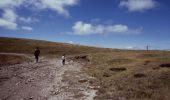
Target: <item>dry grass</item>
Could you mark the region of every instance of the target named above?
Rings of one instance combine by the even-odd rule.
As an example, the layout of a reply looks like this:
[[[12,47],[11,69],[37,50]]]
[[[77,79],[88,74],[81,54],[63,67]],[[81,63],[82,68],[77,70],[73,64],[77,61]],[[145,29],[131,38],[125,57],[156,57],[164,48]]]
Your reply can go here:
[[[0,52],[4,52],[23,53],[32,54],[36,46],[40,47],[41,53],[43,55],[60,55],[64,53],[71,56],[83,55],[87,55],[87,57],[90,61],[85,67],[85,71],[90,75],[97,78],[97,81],[90,81],[91,85],[100,86],[100,88],[95,87],[100,91],[97,92],[98,96],[94,99],[101,100],[157,100],[170,100],[170,71],[169,67],[160,67],[161,63],[162,64],[170,63],[170,52],[160,51],[148,51],[150,52],[142,51],[135,51],[119,50],[107,49],[91,47],[74,45],[61,43],[58,43],[43,41],[24,39],[4,38],[0,38],[0,48],[1,46]],[[13,58],[7,57],[7,60],[16,58],[22,61],[22,58],[12,57]],[[0,56],[1,60],[5,57]],[[3,62],[5,61],[0,61]]]
[[[41,54],[44,55],[62,55],[64,53],[68,55],[79,54],[95,53],[98,52],[105,52],[114,51],[111,49],[107,49],[99,48],[84,46],[75,45],[64,43],[59,43],[46,41],[36,40],[27,39],[11,38],[4,38],[0,37],[0,48],[1,46],[0,52],[7,52],[18,53],[22,53],[33,54],[34,51],[36,47],[39,47],[41,51]]]
[[[22,56],[12,55],[0,54],[0,66],[9,65],[19,64],[25,62],[27,62],[32,61],[30,59]]]
[[[161,64],[168,63],[170,62],[170,53],[168,52],[153,51],[149,52],[127,51],[119,51],[121,52],[103,53],[93,54],[89,57],[91,61],[86,67],[86,72],[90,75],[95,77],[99,80],[95,82],[92,82],[92,85],[99,85],[102,87],[97,90],[99,90],[98,95],[96,98],[98,100],[117,100],[121,99],[136,100],[169,100],[170,98],[170,71],[169,67],[160,67]],[[120,70],[118,72],[118,69],[122,69]],[[110,70],[110,69],[114,69],[115,70]]]

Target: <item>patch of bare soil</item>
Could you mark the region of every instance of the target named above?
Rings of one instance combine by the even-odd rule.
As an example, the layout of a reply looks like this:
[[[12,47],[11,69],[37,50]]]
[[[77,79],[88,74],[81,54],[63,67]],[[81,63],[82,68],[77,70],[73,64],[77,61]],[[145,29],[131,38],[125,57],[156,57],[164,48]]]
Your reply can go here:
[[[110,68],[111,71],[117,72],[126,71],[127,69],[123,67],[121,68]]]
[[[134,74],[134,76],[135,78],[139,78],[146,77],[146,75],[142,73],[138,73]]]
[[[89,62],[90,61],[87,55],[82,55],[80,56],[76,56],[69,59],[73,59],[71,60],[78,62]]]
[[[72,61],[73,62],[67,62],[66,65],[62,66],[60,60],[56,59],[52,59],[42,58],[40,62],[39,63],[29,62],[24,63],[20,64],[6,66],[2,66],[0,72],[0,100],[92,100],[95,96],[96,90],[93,89],[93,86],[90,86],[89,81],[91,81],[95,80],[95,79],[89,76],[82,71],[82,69],[83,65]]]
[[[166,64],[161,64],[160,67],[165,68],[170,68],[170,63],[164,63]]]

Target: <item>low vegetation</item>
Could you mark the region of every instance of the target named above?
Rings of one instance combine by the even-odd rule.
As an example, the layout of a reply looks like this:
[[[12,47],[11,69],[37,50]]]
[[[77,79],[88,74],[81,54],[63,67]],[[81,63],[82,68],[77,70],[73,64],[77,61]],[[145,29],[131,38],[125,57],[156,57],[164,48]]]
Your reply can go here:
[[[0,37],[0,48],[1,46],[0,52],[20,53],[33,54],[34,51],[36,47],[39,47],[42,55],[62,55],[64,52],[66,55],[81,54],[93,53],[100,52],[109,52],[114,50],[106,48],[105,49],[101,48],[99,50],[99,48],[84,46],[68,44],[69,43],[61,43],[53,42],[38,40],[25,39],[13,38],[6,38]]]
[[[0,48],[1,46],[0,52],[24,53],[28,54],[32,54],[36,46],[40,47],[41,53],[43,55],[57,55],[59,56],[65,53],[70,56],[72,56],[74,61],[84,62],[88,63],[84,67],[84,71],[90,75],[96,78],[96,81],[90,81],[90,84],[95,87],[96,90],[98,90],[97,95],[95,98],[97,100],[151,100],[170,100],[170,71],[169,67],[170,59],[170,52],[162,51],[143,51],[119,50],[103,48],[99,48],[84,46],[75,45],[62,43],[58,43],[43,41],[34,40],[26,39],[4,38],[0,38]],[[9,57],[5,58],[6,56],[0,54],[0,62],[6,62],[11,61],[18,64],[18,61],[25,61],[25,58],[15,57]],[[84,79],[78,82],[84,82]]]
[[[91,84],[95,86],[99,84],[100,88],[97,88],[98,92],[98,96],[95,98],[98,100],[127,100],[125,99],[132,100],[169,100],[170,98],[169,91],[170,93],[170,70],[168,66],[169,66],[170,59],[170,54],[169,52],[161,51],[151,51],[147,52],[131,51],[119,51],[121,52],[104,53],[100,53],[92,55],[89,56],[91,62],[86,66],[85,71],[90,75],[97,78],[99,80],[91,83]]]
[[[9,65],[20,64],[24,62],[30,62],[31,60],[30,59],[23,56],[14,55],[4,54],[0,54],[0,66]]]

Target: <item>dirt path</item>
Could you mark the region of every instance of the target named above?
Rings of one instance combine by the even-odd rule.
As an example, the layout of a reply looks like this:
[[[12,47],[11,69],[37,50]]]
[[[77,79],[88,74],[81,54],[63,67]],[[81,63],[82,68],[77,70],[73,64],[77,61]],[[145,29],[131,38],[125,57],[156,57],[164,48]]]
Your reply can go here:
[[[80,64],[72,61],[68,62],[63,66],[61,65],[61,61],[56,59],[52,59],[42,58],[40,62],[38,63],[31,62],[27,63],[20,64],[8,66],[2,66],[0,69],[0,100],[92,100],[95,96],[97,91],[93,89],[93,87],[89,85],[89,81],[94,81],[95,79],[89,76],[85,73],[82,70],[83,65]]]

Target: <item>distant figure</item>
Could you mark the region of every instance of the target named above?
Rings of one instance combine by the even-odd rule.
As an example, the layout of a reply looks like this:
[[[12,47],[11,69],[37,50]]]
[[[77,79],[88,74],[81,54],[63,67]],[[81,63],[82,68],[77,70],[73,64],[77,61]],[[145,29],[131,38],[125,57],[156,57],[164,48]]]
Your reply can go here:
[[[36,63],[38,63],[40,52],[39,48],[37,46],[34,53],[34,54],[36,61]]]
[[[63,54],[62,57],[62,65],[65,65],[65,54]]]

